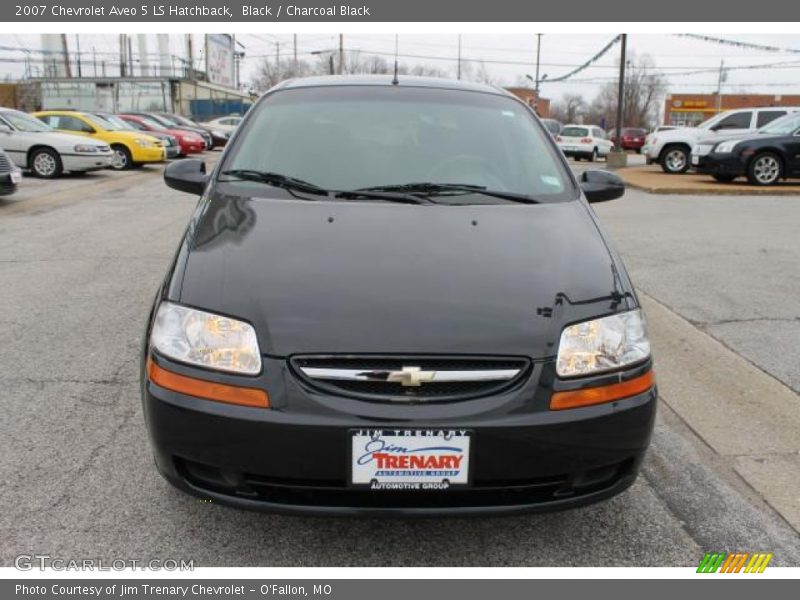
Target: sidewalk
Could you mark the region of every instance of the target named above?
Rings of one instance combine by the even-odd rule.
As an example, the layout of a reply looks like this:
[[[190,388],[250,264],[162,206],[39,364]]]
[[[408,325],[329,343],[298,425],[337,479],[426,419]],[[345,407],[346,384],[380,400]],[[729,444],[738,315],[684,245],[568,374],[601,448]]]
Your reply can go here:
[[[800,195],[800,181],[792,180],[772,186],[751,186],[743,177],[730,183],[721,183],[714,180],[711,176],[692,173],[677,175],[665,174],[658,165],[620,168],[614,172],[623,178],[628,186],[655,194],[687,194],[698,195],[702,194],[721,195]]]
[[[800,401],[796,393],[684,319],[656,300],[639,291],[639,296],[646,312],[654,350],[656,375],[660,398],[713,450],[723,463],[743,480],[796,530],[800,532]]]

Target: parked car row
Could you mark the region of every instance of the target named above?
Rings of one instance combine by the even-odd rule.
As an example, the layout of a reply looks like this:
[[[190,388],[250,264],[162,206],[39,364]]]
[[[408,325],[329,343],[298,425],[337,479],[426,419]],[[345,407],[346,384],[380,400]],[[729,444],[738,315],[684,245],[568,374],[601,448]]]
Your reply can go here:
[[[789,114],[800,111],[800,107],[767,107],[732,110],[718,114],[695,127],[680,127],[647,135],[643,148],[648,164],[659,164],[664,172],[672,174],[686,173],[691,167],[692,148],[702,139],[705,145],[712,144],[714,140],[722,141],[730,137],[752,133],[774,121]]]
[[[750,184],[761,186],[772,185],[789,178],[800,178],[800,112],[793,112],[773,121],[752,133],[701,138],[692,146],[691,163],[695,171],[711,175],[716,180],[722,182],[730,182],[740,177],[746,177]]]
[[[4,159],[0,159],[0,194],[13,193],[20,177],[19,172],[23,168],[40,178],[55,178],[66,172],[80,173],[107,168],[121,170],[200,152],[224,145],[241,118],[236,114],[201,125],[182,116],[169,113],[139,112],[116,114],[98,111],[50,110],[31,113],[0,107],[0,149],[4,150],[10,165],[6,170]]]

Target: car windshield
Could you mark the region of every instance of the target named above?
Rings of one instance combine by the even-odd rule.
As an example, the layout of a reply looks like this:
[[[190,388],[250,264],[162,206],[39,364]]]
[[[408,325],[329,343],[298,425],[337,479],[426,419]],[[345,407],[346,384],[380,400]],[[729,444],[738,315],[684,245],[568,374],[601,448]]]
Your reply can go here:
[[[163,125],[153,119],[145,117],[140,118],[141,123],[145,125],[148,129],[159,131],[164,131],[167,129]]]
[[[118,126],[106,119],[97,115],[84,114],[83,117],[96,127],[96,128],[109,131],[119,131],[127,129],[127,127]]]
[[[777,119],[766,125],[759,130],[760,133],[775,135],[791,135],[800,129],[800,113],[795,113]]]
[[[284,90],[265,97],[237,140],[219,172],[247,170],[281,174],[329,190],[350,190],[426,183],[429,191],[434,183],[478,186],[491,190],[528,195],[542,201],[560,200],[574,197],[571,183],[548,136],[537,126],[529,110],[518,101],[501,95],[420,87],[360,86],[333,86]]]
[[[107,121],[119,129],[130,130],[136,130],[136,128],[132,125],[123,119],[115,115],[97,115]]]
[[[588,129],[581,127],[566,127],[561,130],[560,136],[565,137],[583,137],[588,136]]]
[[[11,111],[2,111],[0,116],[10,124],[17,130],[23,132],[52,132],[52,128],[40,120],[24,113]]]
[[[191,120],[184,117],[180,115],[170,115],[170,119],[180,125],[192,127],[196,127],[198,125]]]

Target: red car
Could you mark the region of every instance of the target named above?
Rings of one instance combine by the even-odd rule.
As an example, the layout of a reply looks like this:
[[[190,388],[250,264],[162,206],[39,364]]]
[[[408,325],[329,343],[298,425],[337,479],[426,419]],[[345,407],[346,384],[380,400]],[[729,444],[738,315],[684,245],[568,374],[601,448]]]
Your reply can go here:
[[[164,127],[155,121],[146,117],[137,115],[120,114],[118,116],[139,130],[146,131],[167,133],[177,138],[180,149],[180,154],[184,155],[202,152],[205,148],[205,143],[202,137],[192,132],[182,129],[172,129]]]
[[[640,154],[648,133],[647,130],[639,128],[622,128],[621,142],[617,142],[616,135],[613,139],[614,145],[620,147],[624,150],[633,150]]]

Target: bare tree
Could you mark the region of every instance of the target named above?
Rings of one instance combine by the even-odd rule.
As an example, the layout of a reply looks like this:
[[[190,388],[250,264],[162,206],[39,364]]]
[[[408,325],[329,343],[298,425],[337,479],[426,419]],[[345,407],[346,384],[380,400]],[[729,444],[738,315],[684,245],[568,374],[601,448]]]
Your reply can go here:
[[[632,127],[650,128],[657,122],[661,99],[666,91],[666,81],[662,74],[657,71],[653,59],[648,55],[637,57],[633,54],[627,62],[623,98],[623,126]],[[606,84],[592,103],[587,112],[587,117],[594,123],[605,123],[607,130],[615,130],[618,92],[618,83],[614,81]]]
[[[572,93],[568,93],[563,95],[560,101],[554,102],[551,107],[550,112],[551,117],[566,124],[571,123],[575,123],[585,112],[587,105],[582,95]]]

